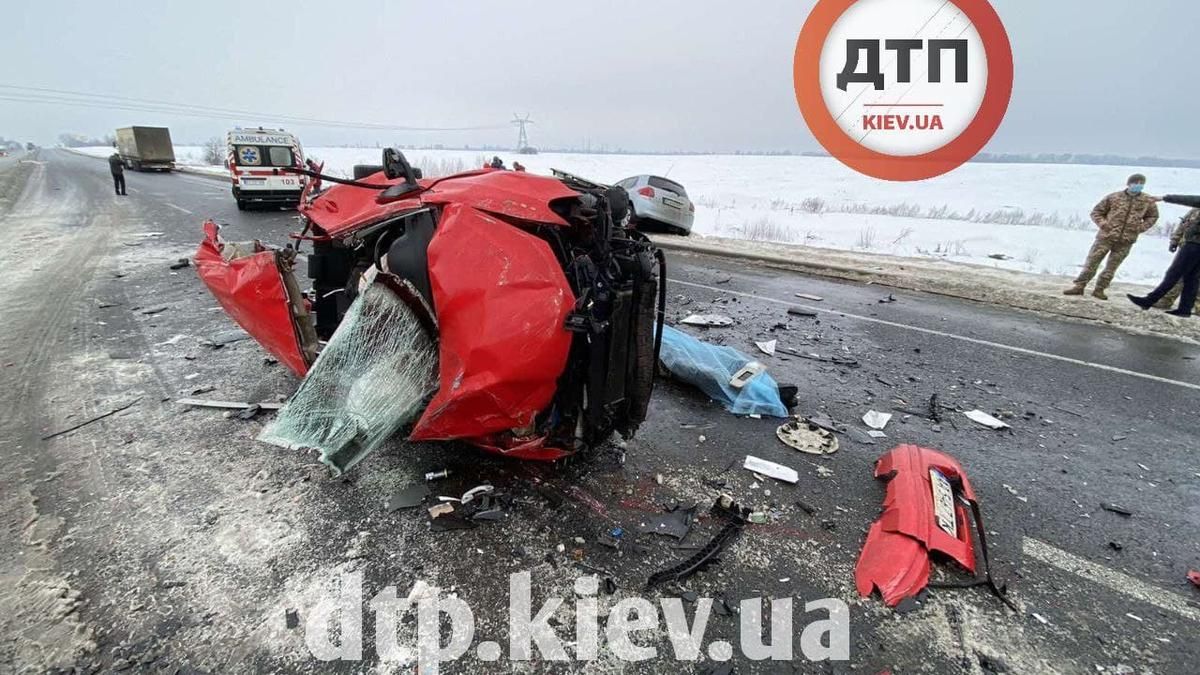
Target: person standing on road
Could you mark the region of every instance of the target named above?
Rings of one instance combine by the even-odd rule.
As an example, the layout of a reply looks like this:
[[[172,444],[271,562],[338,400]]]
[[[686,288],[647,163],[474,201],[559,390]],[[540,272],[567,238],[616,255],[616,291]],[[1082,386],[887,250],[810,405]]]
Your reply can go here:
[[[118,153],[114,152],[108,159],[111,174],[113,179],[116,195],[126,195],[126,187],[123,173],[124,169],[123,161]]]
[[[1096,283],[1092,296],[1102,300],[1108,300],[1105,291],[1112,281],[1119,267],[1140,235],[1153,227],[1158,218],[1158,210],[1154,199],[1143,193],[1146,180],[1143,174],[1134,174],[1128,178],[1126,189],[1106,196],[1093,209],[1091,217],[1099,230],[1081,271],[1071,288],[1063,291],[1064,295],[1082,295],[1086,286],[1092,279],[1101,263],[1107,256],[1107,262]]]
[[[1181,244],[1189,228],[1198,226],[1200,222],[1200,209],[1193,208],[1183,217],[1171,234],[1169,248],[1170,252],[1175,253]],[[1181,294],[1182,284],[1181,280],[1165,294],[1158,302],[1154,303],[1153,308],[1158,309],[1168,310],[1173,308]]]
[[[1143,309],[1147,310],[1164,298],[1176,284],[1182,282],[1182,290],[1178,307],[1165,313],[1180,317],[1191,317],[1200,287],[1200,217],[1190,219],[1186,217],[1175,230],[1171,237],[1170,250],[1177,253],[1159,286],[1145,296],[1127,295],[1129,300]],[[1195,209],[1200,208],[1200,196],[1167,195],[1154,200],[1191,207]]]

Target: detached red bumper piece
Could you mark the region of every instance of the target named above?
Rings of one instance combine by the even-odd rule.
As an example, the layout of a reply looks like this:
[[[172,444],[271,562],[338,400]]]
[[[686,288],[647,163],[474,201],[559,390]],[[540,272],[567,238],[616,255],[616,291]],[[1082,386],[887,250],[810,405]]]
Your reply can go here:
[[[855,571],[856,585],[860,594],[866,598],[877,588],[887,606],[895,606],[905,599],[916,595],[928,585],[931,569],[931,554],[938,553],[955,561],[973,575],[977,566],[970,531],[970,508],[975,509],[976,502],[973,490],[960,464],[948,455],[913,445],[901,445],[886,453],[877,461],[875,476],[888,482],[882,515],[870,528]]]

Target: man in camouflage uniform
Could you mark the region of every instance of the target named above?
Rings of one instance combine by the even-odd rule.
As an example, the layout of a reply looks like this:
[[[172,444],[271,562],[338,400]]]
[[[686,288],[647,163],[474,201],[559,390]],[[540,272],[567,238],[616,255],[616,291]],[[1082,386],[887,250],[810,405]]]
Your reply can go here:
[[[1193,208],[1188,212],[1176,227],[1170,237],[1169,249],[1172,253],[1176,252],[1189,231],[1193,228],[1200,227],[1200,209]],[[1152,306],[1157,309],[1169,310],[1174,306],[1181,293],[1183,282],[1181,281],[1171,288],[1164,297]]]
[[[1189,213],[1171,235],[1170,250],[1177,253],[1161,284],[1147,295],[1143,297],[1127,295],[1131,302],[1147,310],[1166,297],[1173,287],[1182,282],[1182,291],[1180,295],[1179,307],[1166,313],[1181,317],[1190,317],[1200,290],[1200,215],[1192,216],[1200,207],[1200,196],[1165,195],[1161,201],[1192,207],[1194,213]]]
[[[1105,291],[1113,279],[1119,267],[1140,235],[1153,227],[1158,218],[1157,206],[1150,196],[1143,194],[1146,178],[1141,174],[1134,174],[1128,178],[1126,189],[1107,196],[1098,203],[1090,215],[1099,230],[1081,271],[1071,288],[1064,291],[1064,295],[1082,295],[1086,286],[1091,280],[1102,262],[1107,256],[1107,262],[1096,283],[1092,295],[1102,300],[1108,300]]]

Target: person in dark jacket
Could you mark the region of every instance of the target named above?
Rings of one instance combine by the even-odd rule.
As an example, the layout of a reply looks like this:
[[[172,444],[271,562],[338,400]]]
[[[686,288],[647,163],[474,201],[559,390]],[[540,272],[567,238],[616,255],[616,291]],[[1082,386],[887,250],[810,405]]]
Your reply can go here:
[[[1145,296],[1126,295],[1130,301],[1146,310],[1162,299],[1176,284],[1182,281],[1182,289],[1178,307],[1166,313],[1181,317],[1191,317],[1200,287],[1200,222],[1194,222],[1189,226],[1178,230],[1178,237],[1172,236],[1170,250],[1177,253],[1159,286]],[[1200,196],[1166,195],[1154,200],[1194,208],[1200,208]]]
[[[114,153],[108,159],[111,174],[113,179],[115,191],[117,195],[126,195],[126,187],[123,173],[124,167],[123,161],[118,153]]]

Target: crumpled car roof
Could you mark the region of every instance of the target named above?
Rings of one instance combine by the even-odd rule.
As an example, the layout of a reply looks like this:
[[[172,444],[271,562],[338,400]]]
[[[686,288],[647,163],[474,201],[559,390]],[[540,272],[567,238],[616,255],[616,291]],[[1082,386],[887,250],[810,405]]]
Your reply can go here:
[[[336,184],[309,203],[302,203],[299,210],[330,237],[337,237],[350,233],[359,228],[426,205],[444,205],[450,203],[460,203],[494,215],[559,226],[568,225],[549,205],[556,200],[579,197],[559,179],[524,172],[484,169],[441,178],[419,180],[422,191],[408,198],[382,204],[378,201],[381,191],[348,185]],[[378,185],[390,185],[401,183],[402,179],[389,180],[380,171],[358,181]]]

